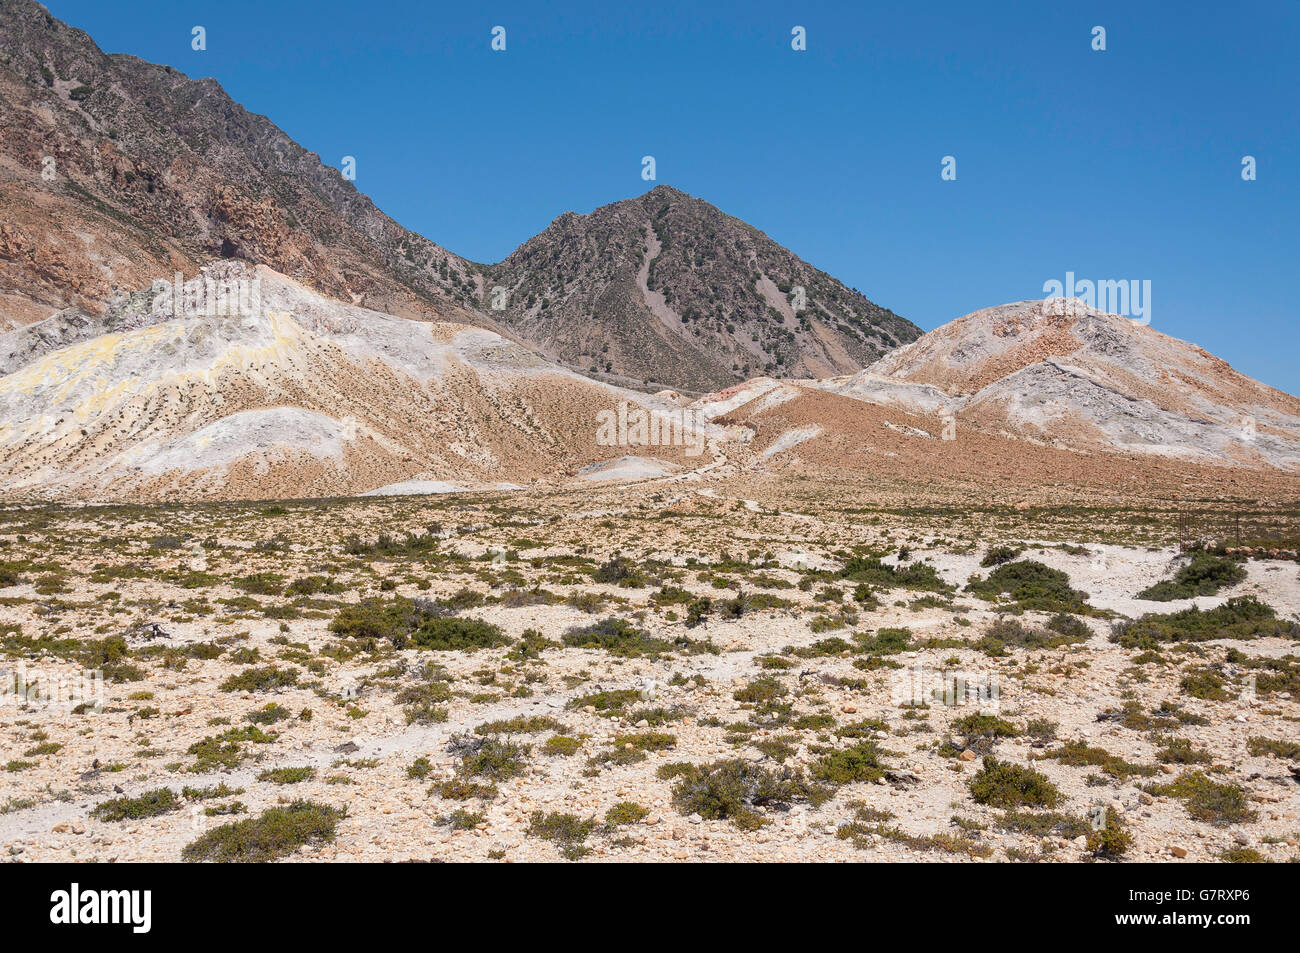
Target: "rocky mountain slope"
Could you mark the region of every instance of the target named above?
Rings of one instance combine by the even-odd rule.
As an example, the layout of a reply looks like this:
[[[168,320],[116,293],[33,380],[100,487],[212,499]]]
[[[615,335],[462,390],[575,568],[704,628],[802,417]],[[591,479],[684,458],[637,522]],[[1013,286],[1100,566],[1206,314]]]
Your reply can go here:
[[[212,79],[191,80],[174,69],[120,54],[104,54],[86,34],[61,22],[32,0],[5,0],[0,6],[0,331],[47,317],[52,311],[71,306],[96,313],[116,290],[138,288],[179,271],[192,278],[198,266],[214,259],[236,257],[266,265],[332,297],[394,314],[438,317],[463,323],[491,325],[491,320],[473,307],[480,293],[477,270],[467,262],[396,224],[342,176],[263,117],[244,110]]]
[[[630,462],[626,445],[601,443],[597,415],[627,407],[677,412],[661,401],[592,381],[539,359],[533,352],[486,329],[447,323],[414,322],[333,301],[261,266],[253,273],[239,262],[218,262],[206,270],[215,283],[258,278],[262,308],[243,312],[221,300],[178,314],[146,295],[134,295],[99,322],[65,314],[0,337],[0,350],[10,370],[0,378],[0,492],[12,498],[107,499],[248,498],[353,495],[378,489],[432,491],[604,476],[609,466],[620,472],[670,472],[693,460],[686,444],[639,447]]]
[[[822,381],[818,386],[848,396],[936,418],[951,414],[957,428],[969,427],[1074,449],[1162,455],[1197,461],[1290,468],[1300,464],[1300,399],[1256,382],[1202,349],[1122,317],[1090,309],[1075,300],[1068,305],[1030,300],[978,311],[942,326],[854,375]]]
[[[1281,468],[1243,461],[1055,445],[998,430],[976,427],[965,420],[902,405],[832,392],[811,381],[755,380],[700,399],[691,404],[727,433],[744,433],[744,444],[722,443],[722,450],[735,465],[728,482],[728,492],[778,500],[806,489],[824,499],[872,501],[872,505],[892,507],[902,498],[949,508],[953,502],[978,500],[990,504],[1035,500],[1051,507],[1069,499],[1099,501],[1144,497],[1162,499],[1300,499],[1300,483],[1293,467]]]
[[[815,378],[855,370],[920,334],[919,328],[809,265],[753,227],[669,186],[659,186],[642,196],[598,208],[589,215],[566,213],[488,272],[488,284],[507,290],[503,322],[559,361],[589,373],[618,375],[688,390],[721,387],[760,374]]]
[[[952,323],[865,372],[817,381],[759,377],[694,400],[671,392],[652,397],[588,379],[486,329],[441,322],[415,322],[333,301],[265,268],[221,261],[205,268],[206,288],[235,288],[255,277],[260,285],[258,307],[248,310],[181,298],[179,309],[146,290],[116,298],[100,317],[69,310],[0,337],[0,494],[8,498],[113,499],[272,498],[485,489],[670,478],[705,487],[733,481],[826,479],[980,494],[1069,486],[1090,493],[1294,497],[1300,442],[1298,401],[1248,379],[1196,348],[1112,315],[1088,313],[1065,322],[1041,313],[1039,302],[990,309]],[[695,447],[622,431],[602,437],[601,416],[618,415],[620,406],[699,428]],[[1255,423],[1248,433],[1235,417],[1247,412]]]
[[[263,264],[333,298],[399,316],[439,319],[502,330],[572,368],[623,382],[708,391],[762,372],[809,377],[853,371],[921,333],[916,327],[806,264],[755,229],[684,193],[663,187],[583,216],[567,213],[497,266],[473,264],[395,223],[341,175],[266,119],[242,109],[213,79],[196,79],[128,55],[103,53],[86,34],[62,23],[32,0],[0,2],[0,332],[72,307],[98,315],[114,294],[227,257]]]

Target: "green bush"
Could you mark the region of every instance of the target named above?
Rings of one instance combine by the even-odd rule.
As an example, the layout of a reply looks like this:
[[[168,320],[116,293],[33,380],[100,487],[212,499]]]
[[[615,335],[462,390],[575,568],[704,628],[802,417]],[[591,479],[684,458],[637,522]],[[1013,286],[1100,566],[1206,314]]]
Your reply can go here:
[[[1053,569],[1040,562],[1032,560],[1020,560],[1000,565],[984,579],[971,578],[966,587],[968,592],[992,602],[1004,594],[1023,609],[1060,612],[1084,612],[1093,611],[1087,604],[1087,594],[1071,588],[1069,577],[1065,572]]]
[[[306,596],[320,594],[333,594],[343,591],[343,586],[327,577],[319,575],[311,575],[297,579],[285,589],[285,596]]]
[[[831,751],[823,755],[811,766],[810,773],[813,779],[837,786],[855,782],[874,782],[884,776],[886,766],[880,762],[880,752],[873,741],[862,741],[848,748]]]
[[[634,824],[648,816],[650,810],[634,802],[623,801],[610,808],[605,814],[605,825],[608,830],[612,830],[620,826]]]
[[[291,712],[283,706],[272,702],[248,714],[245,719],[253,724],[262,725],[273,724],[291,717]]]
[[[786,695],[788,691],[780,680],[774,677],[766,676],[754,680],[733,692],[733,698],[741,703],[756,704],[771,701]]]
[[[183,787],[181,794],[186,800],[196,801],[230,797],[245,793],[243,788],[231,788],[223,782],[217,785],[200,788],[195,788],[187,786]]]
[[[1197,642],[1215,639],[1249,639],[1268,636],[1300,638],[1300,626],[1277,619],[1275,610],[1252,596],[1240,596],[1229,599],[1223,605],[1203,611],[1194,606],[1178,612],[1166,614],[1147,613],[1134,622],[1122,622],[1113,626],[1111,641],[1125,648],[1133,649],[1156,650],[1162,642]]]
[[[902,588],[912,590],[939,592],[952,592],[955,588],[944,581],[932,565],[922,562],[899,566],[886,564],[876,557],[855,556],[848,560],[840,573],[841,577],[855,582],[886,588]]]
[[[277,574],[264,572],[246,576],[232,580],[232,586],[250,594],[278,596],[284,591],[284,582],[283,577]]]
[[[557,648],[560,644],[546,638],[538,631],[534,629],[526,629],[518,641],[506,656],[511,661],[523,661],[540,659],[544,651],[550,648]]]
[[[90,811],[90,817],[107,822],[129,820],[136,820],[163,815],[178,810],[182,803],[171,789],[163,788],[147,792],[136,798],[122,797],[100,803]]]
[[[1200,771],[1181,774],[1175,781],[1162,785],[1151,785],[1147,789],[1150,793],[1174,797],[1183,801],[1187,813],[1195,820],[1220,826],[1254,820],[1257,814],[1249,809],[1245,791],[1239,785],[1214,781]]]
[[[509,644],[509,640],[497,626],[480,620],[450,617],[446,618],[429,618],[420,623],[411,636],[411,644],[423,649],[450,651],[473,651],[481,649],[500,647]]]
[[[302,767],[290,767],[270,769],[261,772],[258,776],[258,780],[279,784],[293,784],[313,779],[316,773],[313,767],[304,766]]]
[[[485,822],[487,816],[482,813],[469,811],[463,807],[452,812],[442,819],[443,823],[455,830],[470,830]]]
[[[298,672],[293,669],[282,669],[272,665],[259,668],[252,668],[228,677],[219,687],[220,691],[233,692],[264,692],[278,688],[295,686],[298,682]]]
[[[696,598],[693,594],[683,588],[665,585],[658,591],[651,596],[651,602],[658,606],[679,605],[689,604]]]
[[[1226,684],[1221,676],[1215,672],[1208,669],[1196,669],[1181,677],[1179,684],[1181,692],[1190,696],[1206,700],[1221,701],[1231,700],[1234,696],[1226,689]]]
[[[706,596],[693,599],[687,607],[687,616],[685,621],[687,628],[693,628],[702,623],[712,610],[713,606],[712,599]]]
[[[996,822],[996,826],[1003,830],[1040,837],[1054,835],[1072,840],[1087,833],[1091,829],[1089,824],[1081,818],[1055,811],[1023,811],[1011,809],[1003,812]]]
[[[876,655],[884,655],[897,654],[912,649],[912,633],[908,628],[885,627],[880,629],[873,635],[860,635],[854,638],[859,652]]]
[[[610,717],[622,715],[626,707],[642,699],[642,693],[636,689],[615,689],[601,692],[586,696],[577,697],[569,702],[567,707],[571,709],[582,709],[588,706],[594,707],[595,711],[603,716]]]
[[[1100,767],[1104,773],[1116,778],[1123,779],[1134,776],[1150,776],[1155,774],[1158,769],[1154,766],[1131,763],[1098,747],[1092,747],[1082,741],[1071,741],[1064,744],[1058,749],[1047,753],[1042,757],[1056,759],[1062,764],[1072,766],[1091,766]]]
[[[1262,756],[1271,754],[1279,758],[1300,761],[1300,743],[1294,741],[1269,739],[1259,736],[1253,736],[1247,739],[1247,750],[1253,756]]]
[[[1226,863],[1269,863],[1268,858],[1257,849],[1243,846],[1236,846],[1219,853],[1219,859]]]
[[[1289,693],[1293,696],[1300,696],[1300,658],[1292,655],[1254,658],[1247,656],[1235,649],[1229,649],[1225,655],[1225,661],[1239,666],[1245,671],[1253,673],[1255,691],[1261,696],[1268,696],[1278,693]]]
[[[521,775],[527,770],[530,747],[490,737],[458,736],[448,744],[449,750],[458,757],[460,764],[458,770],[462,775],[484,777],[494,781],[500,781]]]
[[[145,677],[144,669],[127,661],[131,656],[131,651],[124,636],[116,635],[96,641],[84,642],[78,660],[85,669],[101,671],[105,680],[115,682],[138,681]]]
[[[394,701],[404,706],[408,724],[422,724],[446,722],[448,715],[447,710],[440,706],[451,699],[450,685],[444,681],[429,681],[405,687],[396,693]]]
[[[545,741],[542,745],[542,752],[549,756],[570,756],[574,754],[581,748],[583,741],[579,738],[561,735],[555,735]]]
[[[569,647],[593,649],[602,649],[617,657],[631,658],[638,657],[657,657],[689,644],[689,639],[678,644],[654,638],[622,619],[610,617],[590,625],[572,628],[562,636],[563,643]]]
[[[1062,612],[1052,616],[1046,624],[1047,629],[1066,637],[1070,641],[1085,641],[1091,637],[1092,631],[1085,622],[1073,615]]]
[[[1213,595],[1221,589],[1242,582],[1247,576],[1246,570],[1233,559],[1203,551],[1196,551],[1188,564],[1179,569],[1172,580],[1161,581],[1139,593],[1137,598],[1155,601],[1163,601]]]
[[[812,792],[800,775],[790,769],[770,770],[742,759],[731,759],[704,765],[683,763],[672,766],[674,775],[679,779],[673,790],[673,805],[684,815],[698,814],[706,820],[728,820],[743,829],[755,829],[768,822],[758,811],[763,808],[787,806],[796,800],[806,800]]]
[[[346,816],[346,810],[308,801],[297,801],[287,806],[270,808],[257,817],[224,825],[206,833],[182,849],[182,859],[189,862],[203,861],[226,862],[267,862],[288,856],[303,846],[329,842],[334,839],[338,823]]]
[[[1019,730],[1011,723],[997,716],[978,713],[974,713],[956,720],[951,727],[953,731],[967,739],[986,738],[1014,737],[1019,734]]]
[[[480,735],[503,734],[532,734],[549,731],[563,733],[567,731],[566,726],[550,716],[540,715],[528,716],[523,715],[507,720],[501,720],[480,724],[473,730]]]
[[[662,751],[672,749],[676,744],[676,736],[668,733],[648,731],[630,734],[616,734],[612,743],[615,748],[625,748],[629,746],[634,750],[643,751]]]
[[[972,777],[969,785],[973,799],[978,803],[1003,808],[1011,808],[1023,806],[1040,807],[1054,807],[1061,799],[1060,792],[1045,776],[1029,768],[999,761],[991,756],[986,756],[983,760],[981,769]]]
[[[640,588],[647,584],[645,578],[639,571],[636,564],[620,556],[615,556],[591,572],[594,581],[609,584],[617,584],[626,588]]]
[[[980,566],[987,568],[999,566],[1014,560],[1023,552],[1023,548],[1001,545],[989,547],[981,561]]]
[[[196,757],[196,763],[191,770],[198,771],[205,771],[223,767],[230,768],[239,764],[244,759],[245,753],[242,744],[246,742],[265,744],[273,742],[277,736],[265,733],[254,724],[239,728],[233,728],[217,736],[208,736],[190,745],[186,752]]]
[[[403,648],[411,633],[423,618],[412,600],[399,597],[395,599],[370,598],[353,605],[344,606],[330,623],[329,630],[343,637],[365,640],[386,640],[392,642],[396,648]]]
[[[1091,828],[1086,836],[1086,846],[1096,857],[1113,858],[1124,855],[1131,846],[1133,839],[1126,829],[1123,820],[1113,811],[1105,808],[1102,826]]]
[[[530,817],[528,829],[529,834],[554,843],[560,850],[562,856],[569,860],[576,860],[590,852],[584,843],[597,825],[596,819],[581,819],[574,815],[557,812],[546,813],[536,810]]]
[[[1065,632],[1028,626],[1018,620],[999,616],[985,631],[982,638],[974,645],[990,657],[1001,657],[1007,655],[1006,646],[1012,646],[1029,650],[1037,649],[1056,648],[1086,640],[1090,633],[1086,626],[1079,622],[1083,629],[1082,634],[1068,625],[1058,622],[1058,629],[1064,628],[1072,631]],[[1072,616],[1062,616],[1077,622]],[[1052,621],[1062,618],[1056,615]]]

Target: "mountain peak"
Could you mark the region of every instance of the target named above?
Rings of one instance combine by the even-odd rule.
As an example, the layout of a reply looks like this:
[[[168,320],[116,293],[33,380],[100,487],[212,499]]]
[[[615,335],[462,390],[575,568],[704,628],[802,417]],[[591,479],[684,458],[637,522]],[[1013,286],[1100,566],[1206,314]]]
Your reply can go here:
[[[673,186],[659,185],[641,195],[602,206],[585,215],[567,212],[489,271],[488,282],[508,291],[501,323],[540,346],[547,355],[579,371],[625,383],[652,384],[688,391],[726,387],[758,374],[808,378],[852,371],[919,335],[917,327],[809,265],[752,226]]]
[[[660,184],[655,186],[643,194],[641,198],[645,199],[653,196],[661,198],[682,198],[693,199],[694,197],[670,185],[664,184]]]
[[[947,323],[879,360],[858,375],[825,385],[838,393],[928,414],[945,413],[962,425],[1078,449],[1097,449],[1207,461],[1292,467],[1300,462],[1300,400],[1248,378],[1202,348],[1165,334],[1140,321],[1088,307],[1078,299],[1030,300],[982,309]]]

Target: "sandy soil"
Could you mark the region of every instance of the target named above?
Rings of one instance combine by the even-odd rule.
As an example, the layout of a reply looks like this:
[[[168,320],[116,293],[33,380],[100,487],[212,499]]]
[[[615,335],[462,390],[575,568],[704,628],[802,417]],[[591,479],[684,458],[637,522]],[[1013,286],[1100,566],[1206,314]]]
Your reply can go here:
[[[1142,601],[1135,594],[1182,565],[1165,525],[1134,520],[1124,511],[985,512],[957,507],[909,513],[808,502],[815,486],[777,500],[672,480],[635,486],[303,503],[183,507],[11,508],[0,512],[0,561],[20,578],[0,591],[0,665],[52,683],[82,671],[84,645],[124,635],[133,678],[108,684],[102,713],[0,695],[0,855],[14,861],[175,859],[200,836],[297,798],[348,809],[333,838],[292,851],[289,860],[549,860],[561,856],[534,824],[535,811],[597,821],[581,842],[585,860],[1100,861],[1086,841],[1089,817],[1118,817],[1133,840],[1120,860],[1216,860],[1247,847],[1272,861],[1299,857],[1300,790],[1287,757],[1265,754],[1249,739],[1295,740],[1300,705],[1290,691],[1245,692],[1244,670],[1222,661],[1230,648],[1256,659],[1298,655],[1294,637],[1173,644],[1149,660],[1108,640],[1114,621],[1191,605]],[[1087,641],[991,657],[977,643],[1006,609],[963,591],[989,546],[1005,543],[1068,576],[1102,615],[1082,615]],[[684,808],[663,765],[739,759],[762,770],[814,774],[828,753],[853,748],[864,721],[889,775],[831,784],[828,800],[757,808],[758,829]],[[331,621],[358,599],[448,598],[450,613],[496,625],[510,643],[471,652],[360,643],[330,631]],[[998,759],[1037,770],[1061,791],[1056,810],[1076,826],[1029,834],[1008,827],[1003,810],[976,802],[971,786],[986,749],[966,751],[953,724],[987,707],[1017,732],[986,744]],[[448,743],[487,723],[546,715],[561,726],[494,736],[529,749],[489,799],[455,800],[439,792],[443,780],[473,780]],[[900,545],[957,589],[948,595],[877,585],[877,605],[858,605],[840,569],[854,551],[898,565]],[[1251,560],[1245,582],[1193,601],[1204,609],[1252,593],[1286,619],[1300,614],[1300,573],[1295,561]],[[996,705],[901,705],[897,689],[916,669],[996,679]],[[691,642],[640,658],[559,644],[574,627],[620,618],[655,639]],[[1230,821],[1196,819],[1183,798],[1145,790],[1195,770],[1240,792],[1245,811]],[[235,728],[271,702],[289,715],[262,728],[273,740],[239,742],[237,763],[206,769],[190,746]],[[110,821],[91,816],[96,805],[164,788],[176,793],[220,784],[241,792],[216,798],[185,796],[160,816]],[[1139,772],[1122,776],[1048,757],[1067,741],[1086,741]],[[401,691],[426,683],[431,670],[451,691],[436,707],[443,721],[412,722]],[[910,631],[910,646],[894,654],[811,650],[831,637],[853,645],[894,627]],[[297,684],[264,691],[221,690],[226,678],[270,665],[297,673]],[[1229,689],[1221,701],[1188,695],[1183,678],[1217,666]],[[1190,766],[1158,759],[1169,738],[1185,738],[1206,760]],[[636,693],[612,718],[579,699],[618,689]],[[1118,715],[1128,706],[1147,718],[1172,706],[1187,719],[1154,729]],[[675,590],[714,600],[698,625],[687,626],[687,604],[666,598]],[[615,553],[634,569],[623,585],[595,578]],[[315,768],[312,779],[281,785],[262,773],[287,766]],[[668,748],[641,752],[621,747],[648,731],[671,736]],[[645,817],[606,829],[605,812],[630,800]],[[518,642],[529,629],[552,642],[533,658],[517,656]],[[745,686],[777,684],[776,708],[746,699]],[[314,576],[333,583],[311,595],[283,588]],[[568,757],[544,747],[557,734],[582,742]],[[887,821],[861,822],[861,806],[891,814]],[[731,618],[721,604],[741,594],[743,612]],[[1031,611],[1016,618],[1040,626],[1050,614]],[[244,813],[208,816],[237,802]],[[386,533],[397,542],[367,550]],[[407,531],[425,542],[403,548]]]

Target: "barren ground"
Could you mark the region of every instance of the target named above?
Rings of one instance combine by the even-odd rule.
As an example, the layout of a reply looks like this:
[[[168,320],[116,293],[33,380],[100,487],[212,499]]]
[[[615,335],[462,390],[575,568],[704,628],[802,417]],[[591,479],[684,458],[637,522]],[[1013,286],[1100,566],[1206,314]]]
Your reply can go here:
[[[1300,650],[1300,569],[1293,557],[1245,561],[1245,578],[1211,595],[1157,603],[1136,595],[1187,563],[1174,544],[1174,513],[1152,506],[973,507],[950,502],[907,508],[853,501],[839,488],[664,484],[542,492],[175,507],[10,507],[0,510],[0,666],[20,676],[0,699],[0,855],[10,860],[179,860],[187,843],[222,844],[271,822],[266,810],[310,801],[328,820],[310,837],[271,831],[272,852],[290,860],[876,860],[975,861],[1294,860],[1300,857]],[[992,546],[1024,550],[1008,559],[1059,569],[1086,598],[1064,614],[965,591]],[[1239,629],[1127,648],[1111,639],[1128,618],[1219,606],[1239,596],[1256,596],[1274,615]],[[106,672],[103,706],[58,704],[23,686],[53,687],[87,669]],[[998,686],[994,700],[945,699],[928,691],[947,675]],[[428,648],[440,638],[463,638],[484,647]],[[922,693],[899,694],[922,671]]]

